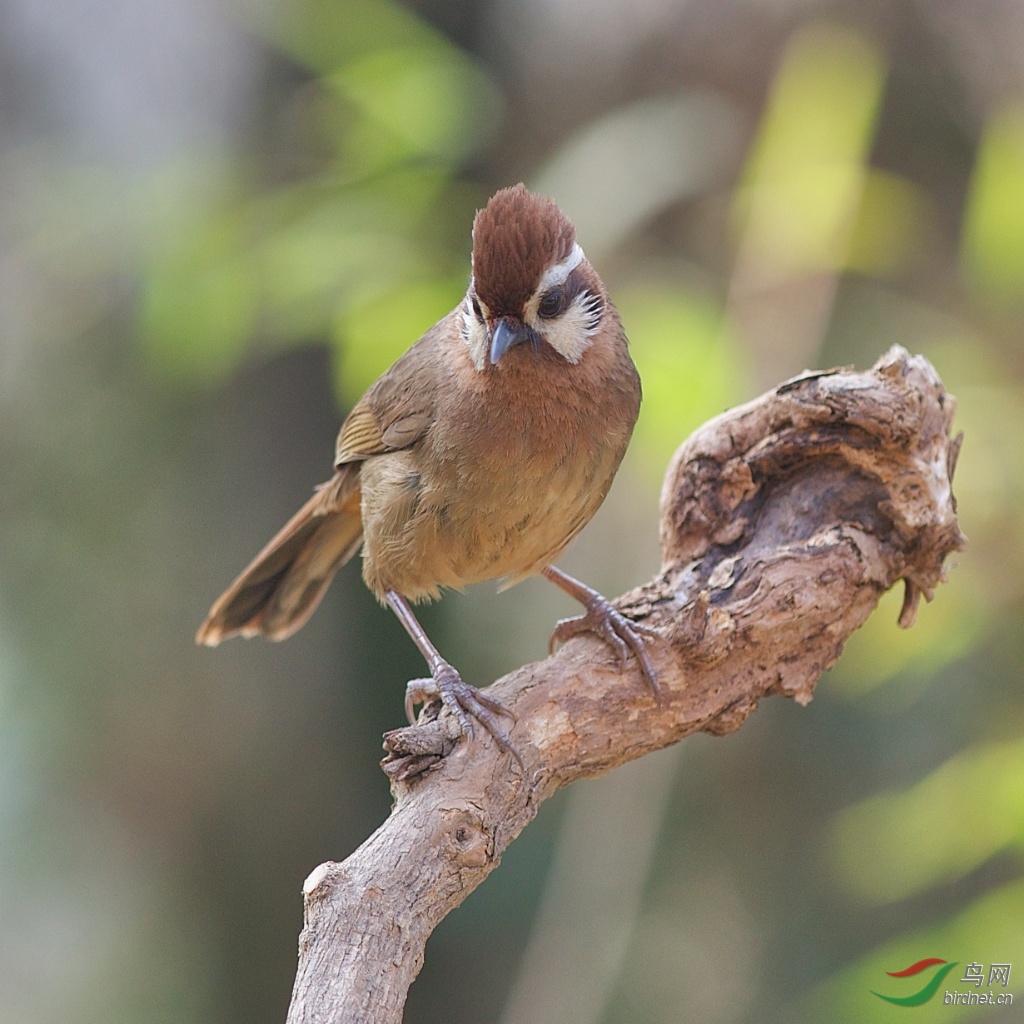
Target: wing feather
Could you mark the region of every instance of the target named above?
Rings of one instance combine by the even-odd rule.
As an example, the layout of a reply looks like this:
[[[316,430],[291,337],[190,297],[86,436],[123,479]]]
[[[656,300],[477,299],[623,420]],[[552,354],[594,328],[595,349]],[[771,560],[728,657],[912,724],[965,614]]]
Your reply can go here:
[[[422,438],[434,421],[439,368],[449,361],[447,353],[439,351],[456,328],[454,311],[430,330],[397,361],[367,392],[351,411],[342,426],[336,445],[336,466],[359,461],[388,452],[409,448]]]
[[[344,422],[337,440],[335,460],[336,467],[352,462],[361,461],[373,455],[384,453],[389,450],[389,446],[385,443],[380,426],[373,411],[364,398],[352,410]]]

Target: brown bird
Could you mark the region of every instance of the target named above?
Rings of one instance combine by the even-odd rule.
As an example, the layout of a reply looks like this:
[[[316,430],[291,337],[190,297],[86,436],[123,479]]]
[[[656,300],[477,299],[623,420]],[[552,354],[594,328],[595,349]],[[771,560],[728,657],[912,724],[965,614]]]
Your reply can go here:
[[[415,703],[439,698],[470,737],[474,718],[518,758],[496,716],[507,712],[501,704],[466,683],[430,642],[409,605],[481,581],[504,578],[506,587],[539,572],[586,606],[586,614],[557,623],[550,647],[582,631],[594,631],[612,644],[623,662],[632,649],[656,694],[656,678],[641,635],[651,632],[627,619],[599,594],[551,564],[592,517],[606,496],[629,441],[640,408],[641,386],[618,315],[598,275],[575,240],[575,228],[552,200],[529,193],[522,184],[497,192],[473,222],[472,275],[465,300],[427,332],[366,393],[344,421],[336,445],[335,472],[257,556],[213,606],[195,639],[211,646],[232,635],[285,639],[301,627],[313,612],[337,570],[363,546],[363,577],[370,590],[393,610],[429,664],[431,679],[410,682],[405,705],[411,723]]]

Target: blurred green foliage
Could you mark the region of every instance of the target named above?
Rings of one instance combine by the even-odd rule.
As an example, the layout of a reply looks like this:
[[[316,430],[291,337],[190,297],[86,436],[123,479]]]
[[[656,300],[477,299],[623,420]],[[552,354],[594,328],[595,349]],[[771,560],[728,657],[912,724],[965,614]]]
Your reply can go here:
[[[1024,103],[1014,102],[993,111],[987,123],[977,158],[965,220],[963,262],[969,280],[985,300],[1020,309],[1024,301]]]
[[[946,1005],[943,1000],[945,991],[978,992],[977,987],[957,985],[968,962],[977,962],[986,966],[1006,962],[1006,952],[1020,949],[1020,921],[1024,915],[1024,883],[1018,882],[993,890],[950,919],[937,926],[913,928],[899,938],[875,950],[861,962],[837,975],[812,993],[796,1007],[792,1019],[800,1024],[816,1024],[825,1019],[839,1024],[863,1024],[865,1020],[880,1021],[899,1019],[899,1014],[911,1012],[914,1020],[928,1023],[969,1020],[984,1015],[995,1015],[995,1008]],[[957,960],[960,955],[964,957],[946,978],[945,983],[930,1001],[913,1009],[887,1006],[868,993],[875,991],[904,995],[916,990],[920,985],[899,989],[886,972],[902,970],[926,956],[936,956],[949,961]],[[1015,975],[1012,969],[1007,992],[1016,995]],[[1001,1019],[1014,1020],[1015,1009]]]
[[[643,380],[643,404],[633,440],[652,476],[659,478],[681,438],[750,393],[738,345],[729,336],[721,307],[705,296],[677,287],[634,284],[616,292],[616,303],[629,332],[632,354]]]
[[[497,91],[476,63],[407,10],[385,0],[347,4],[309,3],[279,22],[258,25],[268,39],[315,76],[297,100],[292,116],[311,133],[322,153],[322,167],[288,183],[259,183],[241,161],[225,166],[220,188],[205,203],[192,200],[193,181],[182,181],[173,205],[187,214],[165,223],[150,245],[139,331],[142,342],[162,370],[187,378],[221,380],[256,350],[268,354],[295,343],[331,341],[339,358],[339,391],[349,403],[428,325],[445,313],[465,290],[469,232],[457,241],[449,224],[467,225],[481,193],[457,182],[457,170],[483,146],[501,111]]]
[[[978,867],[1010,846],[1020,846],[1024,841],[1024,742],[1019,740],[972,745],[910,788],[896,793],[878,794],[847,810],[836,822],[835,837],[841,877],[859,895],[878,901],[894,901],[907,898],[935,885],[944,884]]]
[[[856,212],[864,199],[895,204],[894,193],[877,188],[864,192],[864,164],[870,148],[885,76],[884,60],[876,47],[860,33],[831,26],[813,26],[797,33],[788,47],[737,193],[737,216],[742,224],[748,256],[764,268],[762,272],[783,276],[845,266]],[[869,229],[860,238],[861,256],[872,248]]]

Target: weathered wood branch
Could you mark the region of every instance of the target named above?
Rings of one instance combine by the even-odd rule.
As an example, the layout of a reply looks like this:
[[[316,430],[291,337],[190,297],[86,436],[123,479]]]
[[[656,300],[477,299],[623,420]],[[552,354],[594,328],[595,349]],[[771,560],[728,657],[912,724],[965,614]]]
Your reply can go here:
[[[288,1023],[400,1022],[408,989],[423,964],[425,942],[439,921],[466,898],[498,864],[502,853],[559,786],[602,772],[701,730],[722,735],[738,728],[765,695],[781,694],[808,703],[817,680],[891,585],[906,581],[901,626],[911,625],[920,595],[930,600],[948,554],[964,546],[951,485],[960,439],[949,434],[955,403],[928,362],[895,346],[870,372],[833,371],[801,376],[708,423],[682,445],[668,469],[661,500],[662,571],[655,579],[623,596],[616,604],[662,636],[651,648],[664,697],[658,703],[631,661],[623,668],[603,641],[588,637],[576,638],[547,660],[526,666],[497,681],[490,691],[516,714],[512,739],[525,761],[525,773],[487,737],[455,743],[448,715],[386,736],[395,802],[390,818],[346,861],[319,865],[304,883],[305,920]]]

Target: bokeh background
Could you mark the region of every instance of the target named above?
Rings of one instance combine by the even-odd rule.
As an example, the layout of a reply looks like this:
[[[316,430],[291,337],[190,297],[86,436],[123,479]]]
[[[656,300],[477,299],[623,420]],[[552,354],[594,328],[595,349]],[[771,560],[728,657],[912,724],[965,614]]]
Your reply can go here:
[[[612,1024],[623,1022],[885,1021],[904,1012],[869,994],[910,992],[884,975],[925,957],[1013,965],[1008,987],[1024,1003],[1024,598],[1024,4],[1011,0],[68,0],[6,0],[0,7],[0,1020],[6,1024],[258,1024],[283,1020],[294,970],[303,878],[319,861],[345,857],[388,813],[379,735],[401,722],[404,680],[423,671],[413,646],[348,566],[311,623],[286,645],[236,641],[212,652],[191,641],[210,602],[330,469],[337,425],[365,386],[465,291],[472,215],[495,188],[521,180],[558,198],[620,307],[646,388],[643,416],[612,496],[563,564],[612,595],[656,570],[656,497],[668,454],[704,419],[807,367],[871,363],[894,341],[929,356],[960,403],[956,424],[966,435],[956,486],[969,545],[912,631],[897,630],[898,595],[888,595],[806,709],[772,699],[733,737],[700,737],[552,799],[486,883],[435,934],[408,1004],[407,1021]],[[544,652],[551,623],[573,607],[542,580],[498,596],[486,585],[425,611],[426,628],[467,679],[480,684]],[[941,1005],[941,992],[914,1019],[952,1021],[977,1013]],[[986,1011],[990,1021],[1022,1020],[1020,1007]]]

